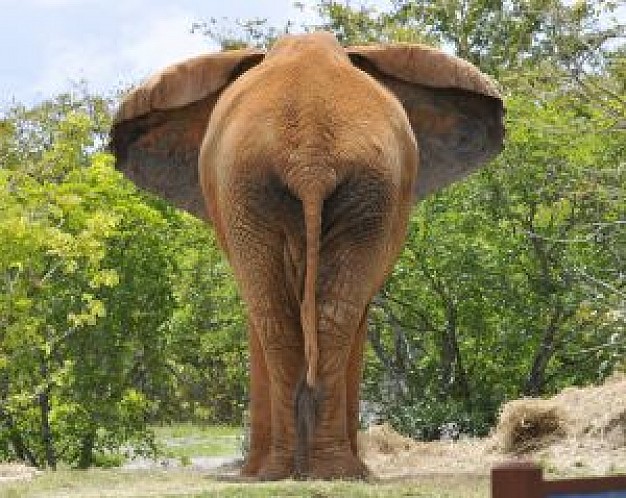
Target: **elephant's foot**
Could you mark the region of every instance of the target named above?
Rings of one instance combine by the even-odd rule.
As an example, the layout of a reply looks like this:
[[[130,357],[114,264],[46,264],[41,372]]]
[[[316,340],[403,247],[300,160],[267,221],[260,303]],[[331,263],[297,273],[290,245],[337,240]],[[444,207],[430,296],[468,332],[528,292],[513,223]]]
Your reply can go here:
[[[293,456],[291,452],[279,451],[271,451],[267,458],[263,462],[256,473],[256,477],[260,480],[279,480],[288,478],[293,476],[294,471]]]
[[[244,464],[241,469],[241,475],[245,477],[256,477],[263,466],[268,457],[267,451],[251,451],[246,458]]]
[[[356,480],[365,479],[370,475],[370,471],[360,458],[353,453],[349,445],[345,445],[338,448],[334,447],[325,448],[320,450],[313,450],[309,459],[308,468],[306,474],[306,478],[317,479],[354,479]]]

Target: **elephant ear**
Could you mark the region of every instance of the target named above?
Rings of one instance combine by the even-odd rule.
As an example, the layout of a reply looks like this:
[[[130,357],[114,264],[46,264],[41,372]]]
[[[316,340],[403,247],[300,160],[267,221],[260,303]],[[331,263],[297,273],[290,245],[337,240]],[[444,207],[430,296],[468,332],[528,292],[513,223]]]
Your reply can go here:
[[[116,167],[138,186],[162,197],[199,218],[210,221],[203,198],[198,176],[198,161],[199,151],[212,110],[223,89],[240,75],[263,59],[263,53],[255,50],[238,50],[196,57],[169,67],[152,77],[124,97],[114,118],[111,133],[110,149],[116,158]]]
[[[385,86],[399,99],[406,112],[416,137],[420,156],[420,166],[414,192],[415,198],[419,199],[464,177],[497,155],[503,149],[504,127],[503,122],[504,108],[501,96],[495,84],[470,63],[427,46],[398,44],[400,45],[351,47],[346,50],[355,66],[368,73]]]

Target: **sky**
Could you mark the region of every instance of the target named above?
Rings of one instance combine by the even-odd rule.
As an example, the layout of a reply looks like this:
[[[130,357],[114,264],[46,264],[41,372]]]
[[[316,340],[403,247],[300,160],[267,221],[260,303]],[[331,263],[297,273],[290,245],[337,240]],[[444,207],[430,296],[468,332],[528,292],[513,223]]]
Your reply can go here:
[[[0,0],[0,109],[10,105],[12,101],[31,104],[70,89],[74,83],[85,80],[90,91],[111,93],[138,82],[165,66],[188,57],[216,49],[207,36],[191,33],[192,23],[213,18],[235,19],[268,18],[272,25],[284,26],[288,19],[300,23],[315,21],[316,17],[311,7],[301,11],[293,7],[293,0]],[[388,0],[375,0],[367,4],[383,6],[388,4]]]
[[[289,19],[297,25],[316,22],[317,18],[312,7],[314,0],[303,0],[308,7],[303,11],[293,7],[293,0],[0,0],[0,110],[5,109],[14,101],[30,105],[70,89],[77,83],[84,80],[89,90],[95,93],[110,95],[127,88],[166,66],[192,56],[218,49],[207,36],[191,33],[192,23],[215,18],[224,25],[237,19],[267,18],[273,26],[284,26]],[[391,0],[363,0],[365,4],[372,5],[380,11],[389,7]],[[619,17],[622,21],[626,17],[626,7],[622,7]],[[354,0],[353,4],[360,4],[361,0]]]

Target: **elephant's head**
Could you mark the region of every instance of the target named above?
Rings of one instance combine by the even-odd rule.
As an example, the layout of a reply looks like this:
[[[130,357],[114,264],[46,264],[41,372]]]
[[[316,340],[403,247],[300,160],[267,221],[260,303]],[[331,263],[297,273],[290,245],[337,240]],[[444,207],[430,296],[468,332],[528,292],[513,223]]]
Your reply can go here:
[[[197,157],[214,107],[225,88],[237,83],[238,79],[251,68],[275,57],[287,57],[291,50],[297,50],[302,37],[292,36],[282,40],[267,53],[253,49],[236,50],[200,56],[168,67],[128,94],[122,102],[115,119],[111,134],[111,148],[118,159],[118,167],[139,186],[159,195],[200,218],[209,219],[198,180]],[[419,150],[419,172],[414,187],[415,200],[423,198],[436,190],[464,177],[499,153],[503,146],[503,103],[497,88],[493,82],[468,62],[428,46],[411,44],[391,44],[349,47],[344,50],[355,67],[367,73],[393,93],[404,108],[415,134]],[[327,42],[328,34],[308,35],[315,41]]]

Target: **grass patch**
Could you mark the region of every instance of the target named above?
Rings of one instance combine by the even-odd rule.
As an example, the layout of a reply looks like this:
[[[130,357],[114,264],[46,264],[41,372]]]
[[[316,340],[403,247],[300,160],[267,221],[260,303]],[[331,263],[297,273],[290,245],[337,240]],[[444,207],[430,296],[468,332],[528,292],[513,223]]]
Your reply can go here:
[[[151,428],[155,431],[156,441],[162,455],[166,457],[187,459],[195,457],[216,457],[237,455],[241,453],[241,443],[242,429],[238,427],[212,426],[200,426],[189,424],[172,424],[174,425],[155,426]]]
[[[410,481],[369,483],[356,482],[324,482],[318,481],[304,482],[288,481],[273,483],[229,483],[216,481],[197,472],[185,470],[153,471],[149,472],[111,470],[102,470],[45,472],[30,482],[0,484],[0,498],[30,497],[34,498],[69,497],[121,497],[218,497],[223,498],[246,497],[256,498],[277,497],[307,497],[314,498],[349,497],[388,497],[392,498],[409,497],[438,498],[488,498],[488,477],[455,475],[451,476],[424,476]]]
[[[179,444],[165,443],[158,444],[161,452],[164,457],[173,458],[214,457],[226,457],[241,454],[239,442],[235,437],[231,440],[204,440],[190,441]]]
[[[228,437],[226,436],[238,437],[242,435],[243,431],[241,427],[198,425],[187,423],[180,423],[178,424],[151,426],[151,428],[158,439],[200,437],[206,438],[215,437]]]
[[[383,497],[397,498],[404,497],[433,498],[489,498],[489,480],[487,476],[460,474],[420,474],[409,479],[362,482],[287,481],[268,483],[242,483],[218,481],[207,473],[183,464],[195,456],[211,456],[234,455],[239,451],[240,428],[199,426],[188,424],[175,425],[154,427],[158,443],[167,457],[179,457],[184,466],[146,470],[116,469],[95,469],[81,471],[64,468],[56,472],[44,472],[29,481],[17,482],[0,482],[0,498],[34,498],[149,497],[244,498],[295,497],[318,498],[345,497],[351,498],[362,497],[366,498]]]

